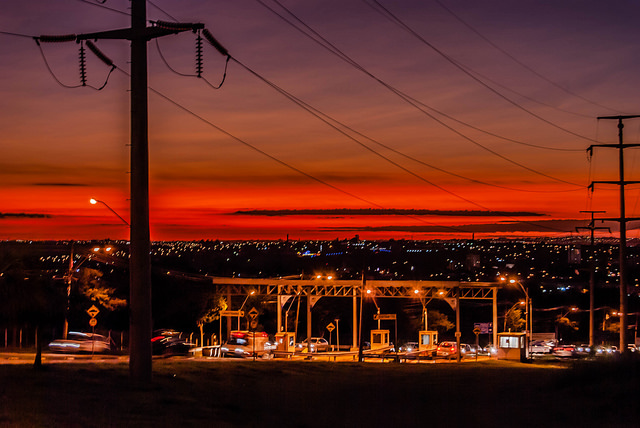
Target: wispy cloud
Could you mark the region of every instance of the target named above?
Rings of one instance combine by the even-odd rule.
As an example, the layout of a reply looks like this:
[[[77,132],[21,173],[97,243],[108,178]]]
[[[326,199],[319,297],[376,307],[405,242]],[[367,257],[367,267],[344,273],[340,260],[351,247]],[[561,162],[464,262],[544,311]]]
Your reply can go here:
[[[47,214],[33,213],[1,213],[0,211],[0,219],[5,218],[51,218],[52,216]]]
[[[411,216],[435,216],[458,217],[535,217],[544,216],[545,214],[531,212],[511,211],[451,210],[404,209],[305,209],[295,210],[286,209],[284,210],[248,210],[236,211],[231,214],[236,215],[267,216],[388,216],[392,215]]]
[[[77,183],[52,182],[48,183],[43,182],[39,183],[33,183],[34,186],[55,187],[84,187],[88,186],[87,184]]]

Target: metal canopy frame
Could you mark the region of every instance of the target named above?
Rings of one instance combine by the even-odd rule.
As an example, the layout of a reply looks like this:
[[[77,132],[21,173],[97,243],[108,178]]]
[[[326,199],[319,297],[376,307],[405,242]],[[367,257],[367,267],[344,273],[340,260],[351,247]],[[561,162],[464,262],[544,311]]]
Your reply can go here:
[[[357,314],[357,298],[366,298],[366,292],[371,290],[376,298],[404,298],[425,300],[435,298],[447,300],[456,311],[456,342],[460,342],[460,300],[492,300],[493,311],[493,343],[497,342],[497,291],[502,284],[494,282],[428,281],[362,280],[299,279],[283,278],[258,279],[254,278],[234,278],[212,277],[212,282],[215,292],[229,296],[248,296],[249,294],[271,296],[299,295],[307,297],[307,337],[311,337],[311,318],[312,298],[329,297],[350,297],[353,301],[353,343],[355,347],[359,340],[356,336]],[[281,329],[282,309],[279,297],[277,304],[278,333]]]
[[[376,297],[405,298],[455,298],[455,289],[459,289],[459,298],[471,300],[488,300],[493,299],[494,295],[501,283],[485,282],[436,281],[420,281],[366,280],[363,286],[362,280],[331,280],[321,279],[299,280],[280,278],[259,279],[253,278],[233,278],[213,277],[212,282],[216,292],[234,296],[245,296],[253,291],[255,294],[270,296],[277,295],[298,294],[321,297],[347,297],[360,296],[363,291],[367,289],[374,290]]]

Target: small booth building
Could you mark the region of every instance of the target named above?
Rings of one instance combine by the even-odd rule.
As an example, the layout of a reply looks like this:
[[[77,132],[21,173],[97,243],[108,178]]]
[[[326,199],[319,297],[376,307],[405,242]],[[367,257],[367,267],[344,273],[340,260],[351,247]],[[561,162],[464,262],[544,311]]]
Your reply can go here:
[[[504,332],[502,333],[498,333],[498,341],[497,358],[500,359],[526,362],[527,358],[527,338],[525,332],[513,333],[515,332]]]

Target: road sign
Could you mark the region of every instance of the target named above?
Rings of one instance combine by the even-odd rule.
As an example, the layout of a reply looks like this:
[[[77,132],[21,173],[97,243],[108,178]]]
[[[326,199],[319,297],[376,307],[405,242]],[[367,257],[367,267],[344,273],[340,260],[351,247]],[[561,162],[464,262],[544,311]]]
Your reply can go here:
[[[473,330],[474,334],[479,335],[481,333],[481,329],[479,327],[475,327]]]
[[[396,314],[374,314],[374,320],[396,320]]]
[[[89,324],[91,327],[95,327],[97,324],[97,319],[93,317],[92,317],[89,322]]]
[[[258,314],[258,310],[254,307],[249,311],[249,315],[252,320],[255,320],[257,318]]]
[[[329,332],[331,332],[335,329],[335,325],[332,323],[331,323],[327,325],[326,328]]]
[[[95,318],[96,315],[100,312],[98,308],[94,305],[91,306],[86,312],[92,317],[90,318]]]
[[[492,332],[492,323],[474,323],[474,329],[479,327],[480,331],[480,334],[491,334]]]
[[[250,322],[250,327],[251,329],[255,329],[258,325],[258,321],[254,319]]]
[[[244,311],[240,311],[238,310],[234,311],[230,310],[223,310],[225,311],[220,311],[220,315],[222,316],[231,317],[244,317]]]

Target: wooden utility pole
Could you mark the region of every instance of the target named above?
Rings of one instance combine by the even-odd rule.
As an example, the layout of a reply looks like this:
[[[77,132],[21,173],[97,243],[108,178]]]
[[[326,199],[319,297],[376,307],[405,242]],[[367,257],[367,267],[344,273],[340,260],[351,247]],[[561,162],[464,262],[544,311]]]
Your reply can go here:
[[[149,211],[149,178],[148,143],[147,42],[152,39],[185,31],[196,31],[204,28],[204,24],[156,22],[154,26],[147,27],[146,8],[146,0],[131,0],[131,27],[94,33],[77,35],[75,41],[107,39],[129,40],[131,44],[131,115],[130,194],[131,201],[130,236],[130,327],[129,336],[130,376],[134,381],[149,382],[152,376],[152,358],[151,341],[152,325],[151,302],[151,283]]]
[[[594,215],[598,213],[605,213],[605,211],[579,211],[582,213],[591,213],[591,220],[588,227],[576,227],[576,231],[585,230],[590,230],[590,277],[589,282],[590,304],[589,308],[590,313],[589,330],[589,345],[592,349],[595,344],[595,320],[594,316],[595,306],[595,261],[595,230],[605,229],[610,231],[610,227],[596,227],[594,224],[595,220]]]
[[[620,300],[620,353],[628,353],[626,335],[627,325],[627,292],[626,269],[626,223],[630,221],[640,220],[640,218],[627,218],[625,204],[625,186],[629,184],[635,184],[640,183],[640,181],[625,181],[624,166],[624,149],[634,147],[640,147],[640,144],[623,144],[623,137],[624,119],[638,118],[640,115],[627,115],[623,116],[608,116],[598,117],[599,120],[618,120],[618,144],[605,144],[591,145],[586,151],[591,155],[594,147],[601,147],[618,149],[619,157],[619,181],[593,181],[589,186],[593,192],[595,183],[614,184],[619,186],[620,194],[620,217],[600,220],[607,221],[614,221],[619,222],[620,226],[619,251],[619,278]]]

